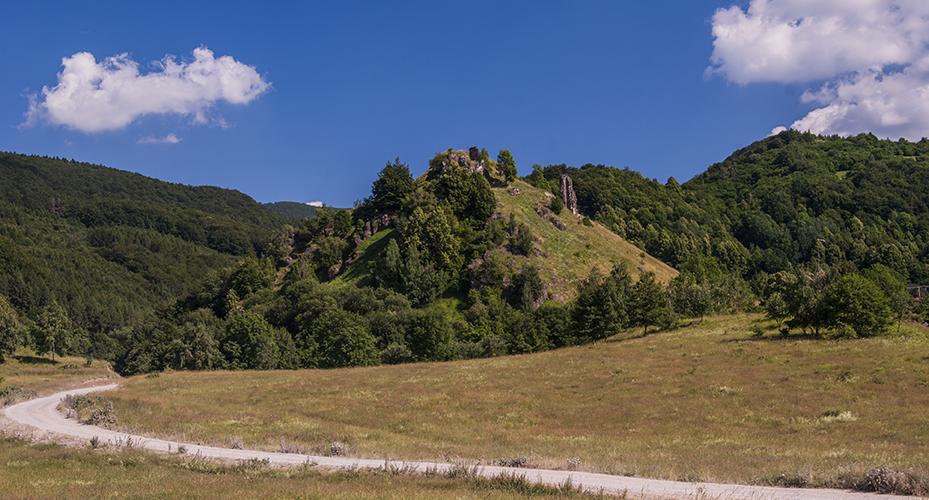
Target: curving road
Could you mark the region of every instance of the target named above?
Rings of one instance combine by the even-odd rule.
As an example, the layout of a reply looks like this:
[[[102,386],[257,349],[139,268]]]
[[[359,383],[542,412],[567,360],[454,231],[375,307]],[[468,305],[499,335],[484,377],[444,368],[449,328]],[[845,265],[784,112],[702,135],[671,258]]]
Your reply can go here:
[[[284,466],[310,464],[330,468],[368,468],[401,467],[418,471],[444,471],[456,466],[448,463],[389,461],[383,460],[317,456],[215,447],[150,438],[86,425],[65,417],[56,407],[66,395],[78,395],[115,389],[117,383],[65,391],[13,405],[4,410],[5,416],[16,423],[47,433],[87,441],[95,437],[104,443],[117,444],[131,440],[134,447],[165,453],[177,453],[180,448],[187,454],[225,460],[267,460],[272,464]],[[710,483],[692,483],[621,476],[584,472],[490,466],[481,466],[477,471],[481,476],[491,477],[503,474],[521,475],[530,481],[557,486],[567,482],[591,491],[654,498],[790,499],[803,500],[847,499],[852,500],[908,498],[831,489],[801,489]]]

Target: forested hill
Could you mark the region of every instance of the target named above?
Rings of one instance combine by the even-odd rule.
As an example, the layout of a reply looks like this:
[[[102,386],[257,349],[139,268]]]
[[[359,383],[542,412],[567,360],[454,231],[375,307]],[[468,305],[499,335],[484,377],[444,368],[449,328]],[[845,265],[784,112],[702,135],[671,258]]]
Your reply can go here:
[[[884,263],[914,282],[929,283],[929,141],[882,141],[869,134],[846,138],[830,137],[787,131],[745,147],[681,186],[673,178],[662,184],[631,171],[591,165],[574,168],[559,165],[539,168],[529,180],[552,183],[564,172],[572,175],[581,210],[605,223],[611,229],[680,269],[701,274],[723,271],[735,272],[756,283],[763,281],[765,276],[803,264],[850,265],[862,268]]]
[[[163,182],[125,171],[60,159],[0,152],[0,294],[8,297],[16,308],[31,316],[47,303],[59,303],[79,326],[95,332],[132,323],[165,301],[188,292],[211,271],[229,265],[239,256],[256,254],[284,219],[240,192],[212,187],[194,187]]]
[[[311,218],[316,214],[318,207],[306,203],[289,201],[279,201],[262,204],[267,209],[281,215],[294,222],[299,222],[307,218]]]

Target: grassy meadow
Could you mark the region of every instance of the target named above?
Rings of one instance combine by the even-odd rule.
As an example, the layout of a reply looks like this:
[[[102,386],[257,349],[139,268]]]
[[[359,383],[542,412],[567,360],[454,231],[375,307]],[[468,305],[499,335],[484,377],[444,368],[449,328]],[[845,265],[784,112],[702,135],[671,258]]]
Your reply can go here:
[[[374,471],[330,472],[313,469],[283,469],[270,467],[260,462],[232,464],[222,464],[193,457],[163,456],[131,449],[77,449],[51,444],[35,444],[27,442],[14,431],[7,436],[0,434],[0,496],[7,498],[233,498],[288,498],[453,499],[483,499],[587,497],[574,490],[533,485],[519,478],[480,479],[463,470],[450,474],[414,475],[401,471]],[[85,367],[84,359],[67,357],[53,360],[23,353],[0,364],[0,393],[16,397],[0,403],[13,403],[21,399],[81,385],[88,381],[117,377],[100,361]]]
[[[819,340],[796,337],[782,339],[770,324],[751,314],[708,318],[675,330],[639,337],[639,330],[591,345],[528,355],[454,362],[326,370],[243,372],[178,372],[129,378],[121,389],[108,395],[115,405],[120,426],[142,433],[218,445],[323,453],[338,445],[348,456],[514,463],[671,479],[774,484],[833,485],[844,476],[882,465],[903,470],[926,470],[929,461],[929,329],[908,324],[895,336],[860,340]]]

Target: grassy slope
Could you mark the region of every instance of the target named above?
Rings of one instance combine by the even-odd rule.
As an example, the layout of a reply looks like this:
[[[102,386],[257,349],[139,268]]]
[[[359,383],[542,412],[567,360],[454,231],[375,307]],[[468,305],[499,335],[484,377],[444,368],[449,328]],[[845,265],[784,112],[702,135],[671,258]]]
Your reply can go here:
[[[358,257],[349,265],[345,271],[335,279],[339,282],[347,282],[363,284],[366,279],[370,277],[376,260],[385,249],[391,238],[394,233],[394,229],[385,229],[376,233],[362,243],[357,251]]]
[[[258,463],[225,466],[195,458],[167,457],[131,450],[102,450],[72,449],[50,444],[29,444],[19,437],[0,436],[0,495],[27,498],[84,498],[129,496],[135,498],[324,498],[429,498],[546,498],[583,496],[574,493],[501,478],[489,480],[467,477],[423,476],[381,472],[359,472],[327,473],[310,469],[287,470],[273,469]],[[89,380],[116,377],[101,361],[86,367],[83,359],[66,357],[54,361],[24,352],[0,365],[0,388],[16,386],[30,393],[46,394],[61,389],[78,386]]]
[[[347,442],[353,455],[396,458],[493,460],[524,455],[536,466],[561,467],[578,460],[582,469],[665,478],[761,483],[779,474],[808,475],[814,484],[828,484],[844,471],[858,471],[878,466],[929,468],[929,422],[925,417],[929,408],[929,329],[911,326],[907,336],[849,341],[781,339],[771,329],[763,339],[752,338],[753,316],[730,316],[643,338],[615,338],[598,344],[529,355],[457,362],[330,370],[247,372],[173,373],[154,378],[134,378],[112,396],[120,422],[128,428],[150,434],[227,445],[234,438],[248,446],[276,450],[282,442],[309,451],[321,451],[334,441]]]
[[[568,228],[562,232],[550,222],[537,214],[536,209],[538,205],[548,205],[550,199],[544,191],[519,180],[512,183],[511,187],[493,189],[499,209],[507,218],[513,213],[517,221],[527,224],[533,235],[542,239],[541,248],[543,255],[534,255],[528,259],[538,266],[544,280],[552,283],[552,291],[565,297],[573,294],[579,281],[587,277],[595,267],[606,273],[616,262],[625,262],[634,276],[644,271],[653,271],[660,281],[666,282],[677,275],[677,271],[633,245],[596,222],[591,226],[585,226],[580,219],[564,209],[558,217]],[[509,190],[514,187],[519,189],[519,195],[511,195]]]

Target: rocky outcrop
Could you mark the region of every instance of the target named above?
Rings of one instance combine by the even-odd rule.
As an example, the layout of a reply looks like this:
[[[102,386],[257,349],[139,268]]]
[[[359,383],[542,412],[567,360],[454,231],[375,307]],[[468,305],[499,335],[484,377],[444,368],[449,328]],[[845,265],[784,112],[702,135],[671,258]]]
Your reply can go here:
[[[577,206],[577,197],[573,187],[573,182],[570,176],[566,174],[561,174],[561,192],[564,206],[575,215],[579,214]]]
[[[450,149],[437,155],[430,163],[430,168],[427,174],[428,178],[437,178],[453,166],[457,166],[474,173],[485,174],[487,167],[481,157],[481,151],[476,147],[472,147],[467,151]]]

